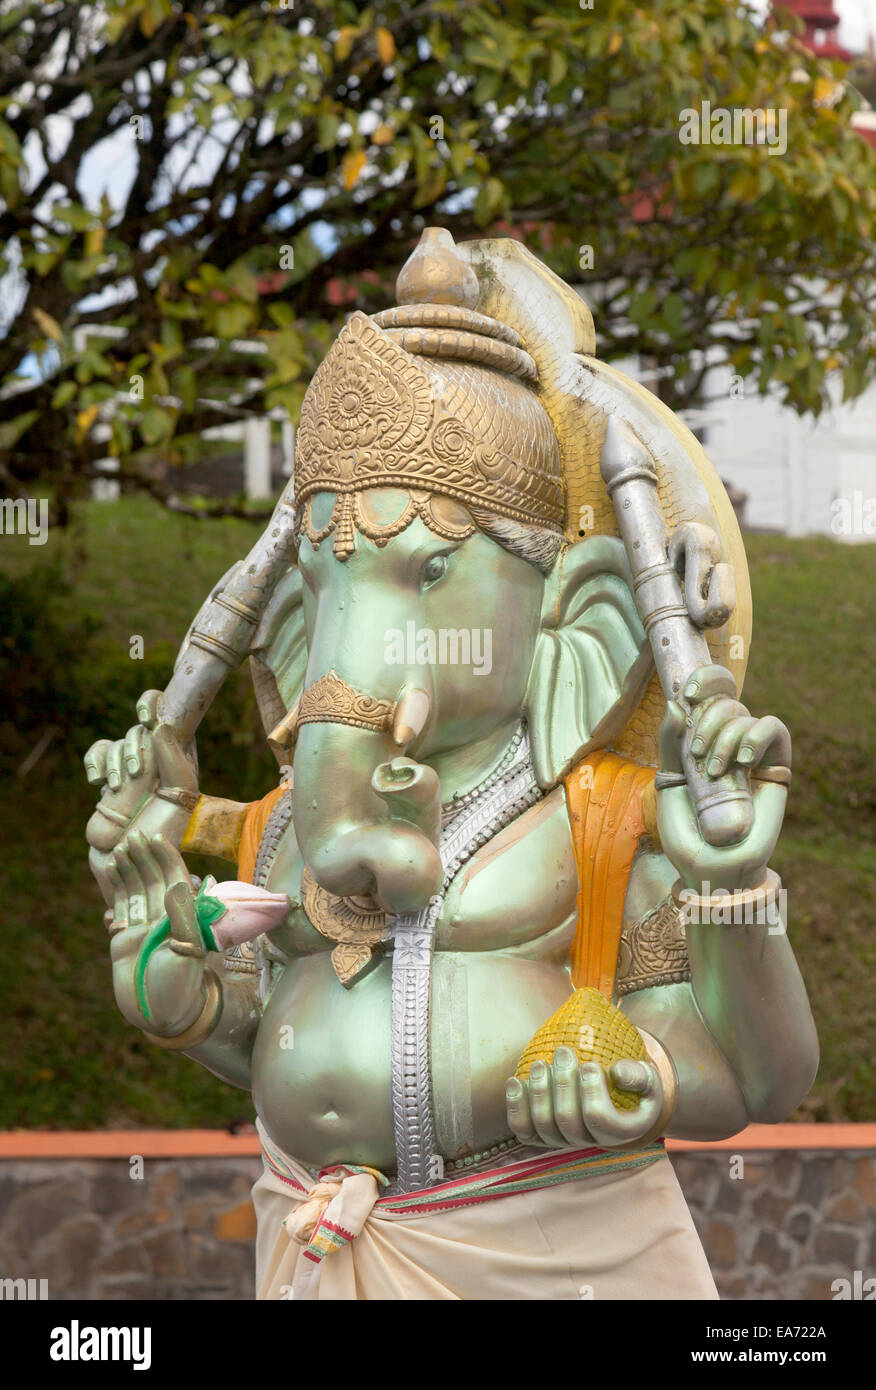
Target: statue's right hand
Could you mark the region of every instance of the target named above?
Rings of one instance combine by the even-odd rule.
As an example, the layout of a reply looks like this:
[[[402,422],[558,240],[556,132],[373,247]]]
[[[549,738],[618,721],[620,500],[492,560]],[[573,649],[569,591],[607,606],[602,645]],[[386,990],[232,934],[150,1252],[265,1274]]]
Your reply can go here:
[[[86,774],[90,785],[103,787],[100,801],[87,826],[86,835],[91,849],[106,853],[111,852],[135,824],[148,837],[161,833],[174,843],[180,843],[197,797],[197,771],[194,747],[181,745],[168,727],[157,722],[157,707],[161,692],[153,690],[144,693],[137,702],[137,714],[141,722],[129,729],[123,740],[100,740],[90,747],[84,758]]]
[[[206,952],[197,923],[195,911],[195,889],[182,858],[165,837],[158,835],[149,838],[135,830],[109,855],[98,855],[100,870],[112,892],[111,951],[114,993],[120,1010],[129,1022],[152,1033],[171,1035],[183,1032],[198,1016],[203,1008]],[[152,954],[144,970],[148,989],[149,1017],[144,1016],[137,981],[138,958],[147,934],[165,918],[170,920],[170,938]],[[182,942],[184,954],[173,949]]]

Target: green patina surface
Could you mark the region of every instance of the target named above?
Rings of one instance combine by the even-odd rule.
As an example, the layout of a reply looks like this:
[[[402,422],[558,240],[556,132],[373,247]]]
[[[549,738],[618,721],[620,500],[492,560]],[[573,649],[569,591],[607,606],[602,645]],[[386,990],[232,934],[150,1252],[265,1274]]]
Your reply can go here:
[[[5,964],[0,976],[0,1126],[75,1128],[108,1125],[215,1125],[250,1113],[250,1097],[217,1081],[195,1064],[153,1048],[119,1016],[112,994],[102,904],[87,865],[84,829],[94,798],[83,777],[80,757],[94,738],[121,733],[135,721],[134,700],[143,689],[164,684],[179,640],[210,586],[254,541],[258,528],[241,522],[197,523],[139,499],[84,507],[75,529],[37,548],[14,536],[0,542],[0,762],[0,823],[4,828],[0,876]],[[755,641],[745,699],[755,712],[773,712],[789,723],[795,742],[795,777],[785,827],[774,861],[788,888],[794,948],[808,984],[822,1043],[822,1071],[798,1118],[873,1120],[876,1009],[869,986],[876,964],[876,896],[871,867],[874,818],[873,769],[876,733],[867,712],[876,674],[871,628],[876,546],[748,536],[755,606]],[[247,673],[232,676],[198,736],[204,788],[242,800],[262,793],[276,779],[273,761],[264,749]],[[58,732],[24,778],[15,772],[51,726]],[[201,859],[193,868],[227,878],[231,868]],[[143,637],[145,660],[130,659],[133,635]]]

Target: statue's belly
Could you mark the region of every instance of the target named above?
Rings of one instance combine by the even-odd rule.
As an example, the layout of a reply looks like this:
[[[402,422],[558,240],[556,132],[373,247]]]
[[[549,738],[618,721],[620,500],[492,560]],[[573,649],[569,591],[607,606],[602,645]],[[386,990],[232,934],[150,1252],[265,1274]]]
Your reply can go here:
[[[362,1162],[386,1171],[395,1167],[391,1103],[390,1035],[391,973],[389,960],[383,960],[348,991],[337,980],[328,951],[291,960],[269,998],[255,1042],[252,1061],[253,1095],[256,1110],[276,1144],[305,1165],[319,1167],[334,1161]]]
[[[391,964],[387,957],[348,991],[337,981],[327,952],[290,962],[270,998],[257,1036],[253,1057],[253,1093],[257,1111],[275,1143],[312,1168],[342,1161],[368,1164],[391,1174],[396,1165],[391,1103]],[[437,952],[433,965],[431,1033],[433,1096],[439,1152],[448,1160],[486,1149],[510,1136],[505,1117],[504,1087],[529,1039],[570,992],[568,971],[554,964],[503,953]]]

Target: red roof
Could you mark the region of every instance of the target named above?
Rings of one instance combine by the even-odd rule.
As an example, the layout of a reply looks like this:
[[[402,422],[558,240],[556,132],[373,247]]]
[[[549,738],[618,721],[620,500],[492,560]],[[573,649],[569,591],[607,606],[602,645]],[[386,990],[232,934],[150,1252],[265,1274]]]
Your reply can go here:
[[[785,9],[792,12],[802,19],[805,25],[804,43],[819,56],[838,59],[846,62],[851,61],[854,55],[837,43],[831,33],[840,25],[840,18],[834,10],[833,0],[773,0],[773,10]]]

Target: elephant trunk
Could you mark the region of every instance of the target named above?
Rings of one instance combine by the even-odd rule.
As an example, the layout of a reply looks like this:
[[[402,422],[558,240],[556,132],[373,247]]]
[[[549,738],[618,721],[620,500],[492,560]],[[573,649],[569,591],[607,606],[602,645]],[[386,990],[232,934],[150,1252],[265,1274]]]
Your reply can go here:
[[[383,910],[394,913],[417,911],[440,889],[443,873],[437,847],[441,815],[440,785],[435,770],[399,754],[399,725],[389,715],[378,727],[364,728],[333,720],[331,710],[308,707],[307,718],[297,726],[294,762],[294,823],[298,844],[306,865],[323,888],[339,896],[371,896]]]

